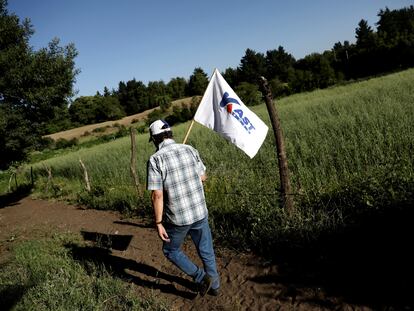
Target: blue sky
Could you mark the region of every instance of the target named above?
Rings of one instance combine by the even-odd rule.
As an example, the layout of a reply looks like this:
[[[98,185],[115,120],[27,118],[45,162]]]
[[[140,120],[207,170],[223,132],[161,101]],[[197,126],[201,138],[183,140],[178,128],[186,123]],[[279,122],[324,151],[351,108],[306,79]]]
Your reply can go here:
[[[23,18],[30,18],[35,30],[30,42],[34,49],[45,47],[52,38],[58,37],[63,45],[74,43],[79,53],[76,59],[76,67],[81,70],[75,85],[77,96],[93,95],[106,86],[110,89],[117,89],[119,81],[127,81],[134,78],[145,83],[162,80],[167,83],[173,77],[183,77],[188,79],[196,67],[200,67],[210,76],[215,67],[222,71],[229,67],[237,68],[247,48],[263,53],[281,46],[297,60],[313,52],[321,52],[331,48],[335,42],[347,40],[355,43],[355,29],[360,19],[366,19],[375,30],[379,10],[385,8],[396,9],[412,5],[412,0],[255,0],[211,0],[207,1],[187,0],[111,0],[9,0],[8,10]]]

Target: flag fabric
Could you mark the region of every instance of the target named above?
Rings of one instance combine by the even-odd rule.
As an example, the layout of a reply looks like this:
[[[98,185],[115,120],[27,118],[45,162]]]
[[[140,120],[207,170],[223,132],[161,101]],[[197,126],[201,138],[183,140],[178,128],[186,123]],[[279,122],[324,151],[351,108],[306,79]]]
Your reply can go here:
[[[264,122],[255,115],[252,111],[248,109],[228,84],[216,68],[210,81],[194,117],[195,121],[215,131],[242,150],[251,158],[255,156],[267,135],[268,128]]]

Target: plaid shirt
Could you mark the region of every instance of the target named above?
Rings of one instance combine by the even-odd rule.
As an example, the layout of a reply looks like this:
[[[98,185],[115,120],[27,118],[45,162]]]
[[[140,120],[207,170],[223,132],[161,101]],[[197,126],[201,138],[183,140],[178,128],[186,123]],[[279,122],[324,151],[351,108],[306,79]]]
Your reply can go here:
[[[189,225],[206,217],[208,213],[206,205],[202,182],[200,177],[205,174],[205,167],[199,156],[198,151],[192,147],[187,145],[175,143],[173,139],[165,139],[159,146],[159,150],[151,156],[148,162],[147,190],[164,190],[164,210],[166,221],[176,225]]]

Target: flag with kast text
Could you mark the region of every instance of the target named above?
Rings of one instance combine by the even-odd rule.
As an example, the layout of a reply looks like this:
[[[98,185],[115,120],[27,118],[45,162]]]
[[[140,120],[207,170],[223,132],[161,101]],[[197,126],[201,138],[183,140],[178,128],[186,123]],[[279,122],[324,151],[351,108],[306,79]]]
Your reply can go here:
[[[266,138],[268,128],[265,123],[250,110],[244,104],[233,90],[228,84],[216,68],[210,81],[194,117],[195,121],[215,131],[242,150],[251,158],[255,156]]]

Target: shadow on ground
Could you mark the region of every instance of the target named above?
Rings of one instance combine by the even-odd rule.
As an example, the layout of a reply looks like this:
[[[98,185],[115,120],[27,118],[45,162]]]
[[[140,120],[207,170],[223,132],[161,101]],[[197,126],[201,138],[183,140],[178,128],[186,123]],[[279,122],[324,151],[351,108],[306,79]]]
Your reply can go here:
[[[197,296],[194,290],[194,283],[186,279],[165,273],[147,264],[138,262],[134,260],[121,257],[114,255],[109,247],[89,246],[81,246],[74,244],[69,244],[65,246],[69,248],[74,259],[82,263],[87,270],[88,267],[87,262],[93,262],[99,265],[103,264],[108,271],[117,277],[121,278],[134,283],[137,285],[153,289],[157,289],[165,293],[170,293],[188,299],[193,299]],[[102,238],[100,241],[98,237],[111,240],[107,245],[113,249],[124,250],[128,247],[129,242],[125,243],[133,236],[122,236],[118,239],[119,236],[104,234],[87,232],[87,234],[82,233],[86,240],[93,240],[102,246]],[[180,290],[175,287],[174,283],[178,284],[188,289],[189,291]],[[112,241],[117,241],[118,240],[117,244]],[[124,241],[121,239],[127,239]]]
[[[1,195],[0,196],[0,208],[4,208],[10,206],[16,205],[18,201],[30,195],[32,189],[32,185],[23,185],[18,187],[15,191]]]
[[[12,310],[15,306],[21,299],[25,293],[30,287],[23,286],[19,285],[13,285],[15,286],[10,286],[2,289],[0,292],[0,302],[1,310],[8,311],[8,310]]]
[[[262,275],[252,278],[252,281],[260,283],[274,283],[283,284],[290,289],[290,296],[297,299],[305,289],[313,289],[322,297],[321,301],[327,301],[325,296],[336,297],[335,306],[340,302],[368,306],[376,310],[414,310],[413,288],[414,276],[414,258],[412,250],[414,234],[414,207],[411,203],[388,208],[384,211],[372,211],[363,213],[353,220],[353,224],[339,232],[327,234],[312,244],[295,248],[291,246],[276,249],[273,258],[278,267],[278,273]]]
[[[113,249],[123,251],[127,249],[133,237],[132,235],[127,235],[109,234],[94,232],[85,231],[81,231],[81,235],[82,235],[84,240],[89,241],[96,242],[99,247],[104,248]]]

